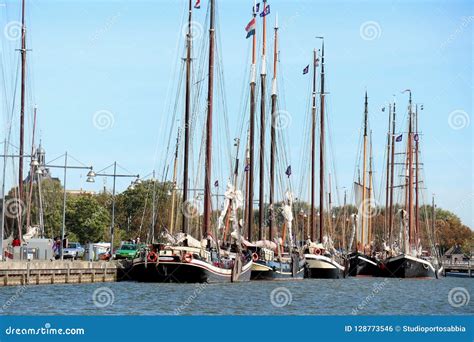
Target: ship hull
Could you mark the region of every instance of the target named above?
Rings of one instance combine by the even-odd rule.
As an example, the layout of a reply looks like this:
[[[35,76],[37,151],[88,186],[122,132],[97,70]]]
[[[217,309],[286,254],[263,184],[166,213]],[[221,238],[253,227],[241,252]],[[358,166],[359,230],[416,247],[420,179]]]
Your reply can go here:
[[[381,271],[379,267],[379,262],[375,258],[356,252],[348,255],[349,263],[349,267],[348,276],[381,276]]]
[[[400,278],[436,278],[436,271],[430,262],[426,260],[414,257],[407,255],[403,254],[398,256],[389,258],[384,261],[384,267],[386,271],[384,275],[389,277]]]
[[[250,280],[252,262],[247,262],[242,265],[242,269],[238,276],[235,275],[235,271],[232,269],[215,266],[200,260],[194,260],[190,262],[172,261],[167,261],[149,262],[141,261],[133,262],[128,272],[129,278],[136,281],[143,282],[174,283],[217,283],[240,282],[245,282]]]
[[[305,278],[331,279],[337,279],[345,277],[345,267],[341,265],[332,259],[325,256],[313,254],[305,254],[306,263]]]
[[[304,259],[297,258],[294,262],[266,261],[259,260],[254,262],[252,266],[251,280],[300,280],[304,278],[305,268],[305,263]]]

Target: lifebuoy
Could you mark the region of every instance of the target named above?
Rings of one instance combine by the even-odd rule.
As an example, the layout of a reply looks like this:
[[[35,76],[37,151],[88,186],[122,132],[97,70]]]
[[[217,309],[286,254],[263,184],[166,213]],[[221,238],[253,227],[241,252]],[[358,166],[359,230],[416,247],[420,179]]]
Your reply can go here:
[[[184,253],[183,260],[185,262],[190,263],[193,259],[193,257],[191,253],[186,253],[185,255]]]
[[[252,255],[252,260],[255,262],[259,260],[259,258],[258,254],[254,252]]]
[[[321,254],[321,250],[319,248],[315,248],[314,252],[316,255],[320,255]]]
[[[149,252],[147,256],[147,260],[150,262],[156,262],[158,259],[158,257],[156,253],[152,251],[150,252]]]

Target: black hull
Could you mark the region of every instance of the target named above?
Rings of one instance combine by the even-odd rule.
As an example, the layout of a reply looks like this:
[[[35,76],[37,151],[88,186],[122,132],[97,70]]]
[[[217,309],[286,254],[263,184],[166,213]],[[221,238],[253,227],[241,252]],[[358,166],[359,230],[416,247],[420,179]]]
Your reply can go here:
[[[305,277],[305,278],[320,279],[337,279],[344,278],[344,276],[343,272],[338,269],[331,269],[311,268],[306,268]]]
[[[305,274],[305,278],[322,279],[336,279],[345,278],[345,269],[347,269],[330,258],[326,257],[309,254],[305,255],[306,261]]]
[[[385,269],[384,276],[398,278],[432,278],[436,277],[436,272],[433,267],[429,262],[425,260],[407,256],[403,255],[399,256],[386,259],[384,263]]]
[[[223,270],[216,270],[216,267],[209,267],[182,262],[171,263],[165,262],[161,262],[157,263],[140,261],[132,264],[128,272],[128,278],[140,282],[175,283],[210,283],[243,282],[250,280],[251,266],[247,263],[242,268],[242,272],[237,279],[233,279],[232,274],[229,269]]]
[[[375,258],[356,252],[348,255],[349,263],[349,271],[348,276],[382,276],[382,271],[380,270],[379,263]]]

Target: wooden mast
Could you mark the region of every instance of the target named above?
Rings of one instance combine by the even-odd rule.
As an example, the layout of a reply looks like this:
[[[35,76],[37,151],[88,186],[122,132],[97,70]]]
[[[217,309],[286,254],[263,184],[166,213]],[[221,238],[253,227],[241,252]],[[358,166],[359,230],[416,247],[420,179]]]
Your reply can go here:
[[[188,205],[189,160],[190,121],[191,77],[191,55],[192,33],[191,29],[192,15],[192,0],[189,0],[188,25],[188,31],[186,37],[186,68],[185,111],[184,134],[184,157],[183,188],[183,195],[182,225],[182,232],[186,234],[188,233],[188,217],[186,208],[184,207]]]
[[[389,218],[388,214],[389,208],[389,197],[390,175],[390,164],[391,142],[390,136],[392,113],[392,105],[390,102],[389,107],[389,115],[387,135],[387,143],[386,176],[385,199],[385,212],[384,219],[385,223],[384,232],[384,239],[388,238],[387,237],[387,233],[389,224]]]
[[[211,231],[211,181],[212,159],[212,122],[213,100],[214,72],[214,56],[215,34],[215,0],[210,0],[210,17],[209,40],[209,56],[208,79],[207,117],[206,132],[205,172],[204,203],[203,232],[203,236],[206,237]]]
[[[264,173],[265,155],[264,151],[265,147],[265,114],[266,108],[265,104],[266,96],[266,16],[263,16],[262,41],[262,52],[261,77],[261,90],[260,113],[260,150],[259,189],[259,217],[258,221],[259,229],[259,240],[263,240],[264,220],[264,211],[265,207],[264,198]],[[264,12],[267,5],[266,0],[263,0],[263,10]]]
[[[317,51],[318,50],[314,49],[313,58],[313,79],[312,90],[312,118],[311,141],[311,204],[311,216],[310,214],[311,222],[311,241],[316,241],[316,230],[315,207],[315,186],[316,180],[315,175],[316,153],[316,90],[317,68]]]
[[[19,190],[18,197],[20,202],[18,206],[18,236],[20,240],[22,237],[22,205],[19,205],[23,199],[23,171],[24,139],[24,131],[26,92],[26,56],[27,52],[26,45],[26,37],[25,14],[25,0],[23,0],[21,14],[22,12],[22,28],[21,47],[20,51],[21,55],[21,84],[20,117],[20,141],[19,156],[20,154],[19,163],[19,172],[18,176],[19,186]]]
[[[389,222],[388,227],[389,245],[391,245],[392,232],[393,222],[393,203],[394,183],[394,179],[395,145],[395,139],[396,117],[396,104],[394,100],[393,104],[392,121],[391,144],[390,168],[390,174],[389,197]]]
[[[415,210],[414,214],[415,224],[415,245],[419,244],[418,243],[419,233],[419,155],[419,146],[418,123],[418,105],[416,105],[415,116],[415,173]]]
[[[412,108],[412,96],[410,90],[409,101],[409,122],[408,145],[408,210],[409,214],[408,216],[409,236],[409,240],[410,248],[413,243],[414,236],[413,231],[414,218],[413,195],[413,149],[413,145]]]
[[[369,149],[369,168],[368,175],[369,179],[368,194],[368,202],[367,200],[368,207],[367,211],[368,217],[368,238],[367,240],[369,245],[370,245],[372,237],[372,217],[371,213],[373,186],[373,171],[372,167],[373,161],[372,137],[372,130],[370,130]]]
[[[246,219],[248,240],[252,242],[252,231],[254,219],[253,205],[254,181],[254,166],[255,160],[254,151],[255,129],[255,117],[256,103],[255,99],[256,77],[256,31],[252,38],[252,58],[250,82],[250,96],[249,141],[249,152],[248,177],[247,209],[247,215]],[[254,2],[253,13],[253,17],[256,21],[256,6]]]
[[[172,194],[172,204],[170,216],[170,234],[173,234],[175,217],[174,213],[175,211],[176,189],[177,168],[178,158],[179,147],[180,133],[180,129],[178,126],[178,131],[176,141],[175,154],[174,158],[173,173],[173,178],[172,187],[173,185]]]
[[[362,199],[361,206],[362,204],[361,213],[362,217],[361,222],[362,222],[361,227],[361,241],[362,251],[364,251],[365,245],[364,232],[365,234],[366,218],[366,170],[367,150],[368,128],[368,102],[367,91],[365,92],[364,113],[364,124],[363,147],[363,156],[362,189]]]
[[[278,17],[276,17],[274,32],[273,76],[272,81],[271,108],[271,143],[270,166],[270,178],[269,205],[270,209],[269,230],[269,240],[272,241],[272,235],[275,222],[274,196],[275,161],[276,153],[276,142],[277,112],[277,70],[278,48]],[[283,243],[284,245],[284,238]]]
[[[324,167],[325,133],[325,113],[324,115],[325,106],[324,102],[325,100],[324,79],[325,75],[324,66],[324,39],[322,44],[321,67],[321,80],[320,103],[320,171],[320,208],[319,225],[320,223],[319,232],[319,242],[322,243],[323,241],[324,219]]]

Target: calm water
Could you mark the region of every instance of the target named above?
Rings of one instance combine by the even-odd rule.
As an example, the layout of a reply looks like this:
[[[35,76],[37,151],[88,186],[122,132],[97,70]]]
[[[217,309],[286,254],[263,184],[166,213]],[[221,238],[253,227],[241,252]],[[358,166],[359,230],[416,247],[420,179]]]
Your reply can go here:
[[[375,314],[392,315],[406,314],[413,315],[474,314],[474,279],[451,278],[419,280],[406,280],[375,278],[349,278],[337,280],[307,280],[295,282],[254,282],[238,284],[213,285],[201,284],[147,284],[130,282],[69,285],[47,285],[23,287],[0,287],[0,310],[9,315],[21,314],[26,315],[172,315],[176,314],[195,315],[322,315],[357,314],[366,315]],[[451,300],[455,305],[464,304],[458,307],[450,306],[449,293],[453,288],[463,288],[451,291]]]

